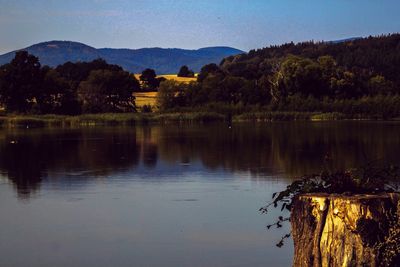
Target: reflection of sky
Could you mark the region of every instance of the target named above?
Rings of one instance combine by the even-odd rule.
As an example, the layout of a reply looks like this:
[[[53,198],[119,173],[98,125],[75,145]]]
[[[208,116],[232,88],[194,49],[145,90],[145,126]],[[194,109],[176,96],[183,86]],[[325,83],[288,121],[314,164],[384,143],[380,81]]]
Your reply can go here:
[[[290,266],[292,249],[290,241],[284,249],[277,249],[274,245],[284,231],[265,231],[265,225],[273,220],[274,214],[270,217],[260,214],[258,210],[271,196],[272,192],[283,188],[286,183],[271,181],[254,181],[249,174],[243,173],[230,174],[221,170],[210,172],[200,171],[175,173],[173,178],[167,175],[148,179],[133,170],[103,179],[87,179],[88,183],[84,186],[73,184],[71,180],[69,185],[57,184],[55,179],[49,177],[49,183],[43,183],[39,193],[34,195],[29,201],[18,201],[8,187],[0,186],[0,210],[8,216],[0,216],[0,237],[0,265],[22,266],[28,261],[35,266],[161,266]]]
[[[211,170],[207,168],[199,161],[194,161],[189,164],[185,164],[166,162],[159,160],[156,164],[150,168],[141,162],[137,166],[129,168],[124,168],[113,170],[112,175],[105,176],[101,175],[95,175],[97,170],[83,171],[61,172],[49,172],[48,177],[44,179],[43,189],[50,188],[61,190],[71,190],[71,186],[76,190],[80,190],[81,187],[89,187],[98,184],[123,184],[132,182],[137,183],[159,183],[159,184],[184,182],[189,183],[206,183],[208,182],[223,183],[227,181],[243,180],[251,180],[256,183],[259,179],[262,182],[267,181],[278,184],[286,184],[286,182],[282,182],[282,174],[276,175],[263,175],[255,178],[249,171],[234,171],[226,170],[221,167]]]
[[[258,209],[271,199],[272,193],[284,189],[288,182],[288,174],[320,167],[321,155],[329,149],[335,157],[335,166],[346,166],[362,159],[363,151],[371,156],[382,155],[397,156],[400,142],[397,123],[343,123],[332,124],[320,123],[284,123],[260,125],[253,128],[237,125],[229,131],[223,127],[206,127],[170,128],[166,127],[92,129],[51,131],[47,130],[1,132],[5,137],[0,144],[0,165],[2,174],[11,173],[7,180],[0,178],[0,212],[7,216],[0,216],[0,266],[40,266],[281,266],[291,265],[292,246],[289,242],[282,250],[273,246],[288,229],[267,231],[264,227],[278,216],[277,209],[266,216],[259,213]],[[18,146],[10,146],[8,139],[18,139]],[[31,170],[35,171],[30,181]]]

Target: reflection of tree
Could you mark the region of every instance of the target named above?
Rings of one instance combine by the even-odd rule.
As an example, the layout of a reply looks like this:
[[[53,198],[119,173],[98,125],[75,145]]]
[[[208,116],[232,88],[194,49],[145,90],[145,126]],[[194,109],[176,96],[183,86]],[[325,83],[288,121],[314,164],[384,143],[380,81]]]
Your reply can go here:
[[[164,160],[175,162],[184,159],[191,161],[200,159],[206,167],[214,169],[220,167],[233,171],[250,171],[254,175],[270,175],[276,172],[284,172],[289,176],[295,176],[319,171],[329,159],[327,166],[337,169],[345,169],[364,164],[366,161],[380,159],[392,161],[397,159],[397,150],[400,146],[400,141],[395,126],[387,124],[346,122],[334,123],[302,123],[285,123],[236,125],[231,129],[225,126],[218,126],[160,127],[160,133],[161,137],[158,143],[160,151],[160,157]]]
[[[278,165],[287,173],[294,175],[300,175],[321,170],[327,158],[328,162],[327,167],[342,170],[362,165],[369,161],[374,160],[393,161],[397,160],[396,150],[400,145],[400,140],[397,134],[390,125],[385,124],[369,123],[342,122],[340,123],[328,123],[284,124],[279,127],[274,127],[271,133],[274,137],[274,142],[273,157]]]
[[[63,131],[61,130],[53,132],[48,130],[23,132],[19,131],[15,132],[6,133],[0,145],[0,169],[14,184],[20,197],[29,197],[30,194],[38,189],[42,180],[46,177],[49,172],[89,171],[92,176],[104,176],[122,169],[126,169],[138,165],[140,158],[140,145],[136,141],[135,130],[119,129],[118,131],[108,130],[73,130]],[[85,179],[86,175],[78,178]]]
[[[325,159],[329,159],[329,167],[340,170],[364,164],[368,160],[380,159],[399,161],[397,154],[400,143],[397,125],[391,124],[343,122],[340,123],[282,123],[234,125],[232,129],[224,125],[190,125],[184,126],[172,125],[118,128],[102,128],[67,130],[51,130],[3,131],[0,135],[0,172],[5,173],[15,185],[19,196],[26,196],[38,189],[43,178],[55,179],[53,173],[84,172],[86,174],[73,178],[85,180],[89,177],[103,177],[137,166],[141,159],[145,167],[156,168],[158,160],[171,164],[200,162],[208,169],[222,168],[229,171],[249,171],[253,177],[274,175],[279,172],[284,172],[288,178],[319,171],[325,163]],[[68,176],[61,182],[68,182]]]
[[[143,154],[142,156],[143,160],[143,164],[148,167],[153,168],[156,166],[158,158],[158,148],[156,142],[152,136],[152,128],[150,127],[143,127],[142,131],[143,135],[142,146],[143,150]]]
[[[8,177],[14,184],[20,197],[29,197],[30,193],[36,191],[40,186],[41,180],[47,176],[47,171],[58,167],[65,158],[73,158],[72,154],[77,148],[78,143],[76,138],[74,142],[63,143],[58,141],[58,135],[54,135],[49,133],[45,134],[39,134],[35,131],[31,133],[19,131],[15,132],[8,132],[4,135],[0,144],[0,168],[2,172],[6,173]]]
[[[80,141],[79,149],[77,157],[72,163],[74,168],[76,168],[89,171],[95,175],[100,176],[104,176],[122,169],[126,169],[130,167],[138,165],[140,158],[140,143],[136,143],[136,137],[135,130],[121,129],[116,130],[110,129],[103,130],[82,131],[82,135],[79,137]]]
[[[33,144],[21,142],[17,144],[2,144],[0,148],[2,157],[1,155],[0,163],[1,169],[5,171],[11,181],[12,180],[15,185],[20,196],[29,195],[31,191],[36,191],[39,187],[42,179],[45,175],[44,167],[41,158],[42,154],[32,153]],[[22,169],[19,163],[24,162],[24,166]]]

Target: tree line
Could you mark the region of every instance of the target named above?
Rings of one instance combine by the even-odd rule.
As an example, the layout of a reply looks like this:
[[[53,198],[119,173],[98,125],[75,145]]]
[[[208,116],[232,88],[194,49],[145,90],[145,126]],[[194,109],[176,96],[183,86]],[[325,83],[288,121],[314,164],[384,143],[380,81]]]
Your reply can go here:
[[[272,110],[347,112],[358,112],[350,109],[352,105],[361,106],[359,110],[367,109],[378,110],[390,106],[390,116],[400,115],[400,75],[400,34],[359,39],[341,43],[311,42],[295,44],[291,43],[257,50],[253,50],[248,53],[226,58],[219,65],[210,64],[203,67],[197,77],[197,83],[181,84],[174,81],[167,81],[161,84],[159,92],[159,104],[162,109],[167,110],[173,108],[198,107],[211,103],[217,103],[233,106],[260,106]]]
[[[123,70],[120,66],[109,64],[102,59],[97,59],[91,62],[66,63],[53,68],[41,65],[38,58],[25,51],[19,51],[10,63],[0,66],[0,105],[4,107],[7,112],[41,114],[62,114],[75,115],[83,113],[126,112],[136,111],[133,93],[137,91],[156,91],[164,78],[158,78],[154,70],[150,69],[145,69],[138,79],[133,75]]]
[[[290,43],[279,46],[273,46],[226,58],[219,64],[208,64],[202,68],[195,82],[180,82],[158,77],[153,69],[145,69],[138,79],[118,66],[109,64],[100,58],[91,62],[66,63],[55,68],[41,66],[38,59],[24,51],[17,52],[15,57],[10,63],[0,67],[0,103],[8,112],[68,114],[135,111],[134,91],[158,91],[157,105],[160,111],[178,110],[189,111],[200,109],[227,107],[228,112],[253,109],[273,111],[290,111],[339,112],[347,114],[366,113],[383,117],[393,117],[400,116],[400,50],[400,33],[335,43],[329,42],[320,42]],[[194,77],[194,73],[186,66],[182,66],[178,73],[179,77]]]

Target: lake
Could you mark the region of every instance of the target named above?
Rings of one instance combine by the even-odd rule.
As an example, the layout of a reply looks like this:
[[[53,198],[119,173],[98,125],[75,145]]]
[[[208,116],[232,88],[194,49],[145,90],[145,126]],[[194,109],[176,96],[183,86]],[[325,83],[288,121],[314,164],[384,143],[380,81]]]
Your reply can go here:
[[[291,266],[293,251],[290,239],[281,249],[275,246],[281,236],[290,231],[288,224],[280,229],[267,230],[266,225],[274,221],[279,211],[264,216],[258,209],[271,200],[272,193],[285,188],[295,177],[319,171],[323,168],[344,169],[360,166],[368,162],[400,162],[400,122],[285,122],[281,123],[218,125],[155,125],[131,127],[96,127],[77,129],[1,129],[0,135],[0,266]]]

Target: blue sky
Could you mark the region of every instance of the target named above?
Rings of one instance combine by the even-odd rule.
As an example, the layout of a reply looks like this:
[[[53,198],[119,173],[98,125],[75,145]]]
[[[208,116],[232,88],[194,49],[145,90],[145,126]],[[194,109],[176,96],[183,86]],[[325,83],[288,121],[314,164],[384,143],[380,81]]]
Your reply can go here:
[[[22,48],[39,42],[53,40],[69,40],[82,42],[95,47],[135,48],[148,47],[176,47],[193,49],[208,46],[224,45],[246,50],[292,41],[321,40],[335,40],[344,38],[400,32],[400,1],[370,0],[270,0],[169,0],[81,0],[0,0],[0,54],[16,49]]]

